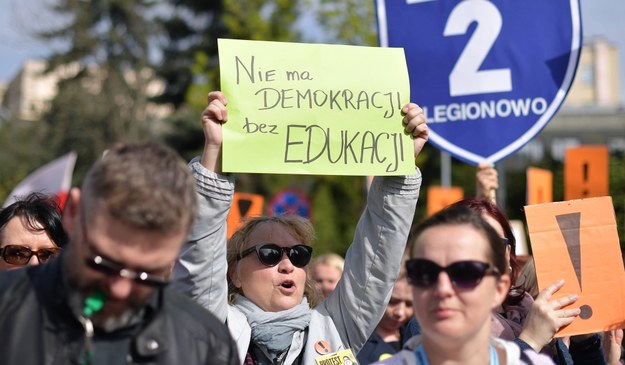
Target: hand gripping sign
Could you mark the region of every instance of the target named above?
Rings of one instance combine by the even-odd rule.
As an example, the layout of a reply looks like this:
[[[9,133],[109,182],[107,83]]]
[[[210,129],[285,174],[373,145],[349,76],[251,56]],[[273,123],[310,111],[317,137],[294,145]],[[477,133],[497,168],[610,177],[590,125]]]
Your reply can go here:
[[[579,0],[528,0],[520,1],[498,0],[376,0],[380,46],[405,47],[411,86],[411,100],[425,108],[430,128],[430,140],[435,146],[473,165],[485,160],[495,163],[518,150],[544,128],[559,108],[572,82],[581,50],[581,32]]]

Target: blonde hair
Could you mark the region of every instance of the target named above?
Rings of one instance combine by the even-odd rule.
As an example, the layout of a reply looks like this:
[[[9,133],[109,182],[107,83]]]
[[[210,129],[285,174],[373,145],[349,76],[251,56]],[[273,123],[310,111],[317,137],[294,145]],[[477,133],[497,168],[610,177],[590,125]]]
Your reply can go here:
[[[315,266],[318,264],[322,264],[338,269],[342,273],[344,269],[344,261],[343,257],[335,253],[326,253],[316,257],[313,266]]]
[[[410,257],[407,251],[406,251],[402,257],[401,259],[399,271],[396,281],[407,279],[406,261],[407,261]]]
[[[248,244],[250,236],[259,225],[269,223],[283,226],[292,235],[298,240],[298,243],[311,246],[315,238],[314,228],[308,219],[294,215],[281,215],[283,216],[265,217],[255,217],[250,219],[238,230],[234,233],[228,242],[227,251],[228,275],[228,300],[230,304],[233,304],[237,296],[242,294],[241,290],[234,285],[231,279],[231,275],[235,269],[240,254]],[[304,292],[304,296],[307,297],[310,307],[314,307],[321,302],[321,294],[316,288],[308,269],[306,269],[306,279]]]

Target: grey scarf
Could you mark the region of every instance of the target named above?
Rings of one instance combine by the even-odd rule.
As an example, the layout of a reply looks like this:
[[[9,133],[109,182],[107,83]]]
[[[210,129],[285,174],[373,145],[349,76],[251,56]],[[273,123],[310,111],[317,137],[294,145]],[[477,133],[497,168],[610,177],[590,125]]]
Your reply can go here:
[[[305,296],[300,304],[290,309],[278,312],[266,312],[240,294],[236,299],[234,304],[246,317],[251,329],[252,342],[256,344],[265,346],[270,355],[274,358],[278,357],[281,353],[288,349],[291,344],[294,333],[305,330],[310,323],[311,311]]]

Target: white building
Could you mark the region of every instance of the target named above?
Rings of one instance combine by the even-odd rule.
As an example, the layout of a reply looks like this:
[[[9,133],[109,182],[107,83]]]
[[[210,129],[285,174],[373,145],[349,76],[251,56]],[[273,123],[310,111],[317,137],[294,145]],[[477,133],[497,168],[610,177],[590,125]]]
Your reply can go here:
[[[14,117],[23,120],[38,120],[42,113],[47,109],[50,102],[56,93],[56,85],[60,76],[60,72],[52,72],[48,74],[43,74],[47,63],[43,60],[28,60],[22,66],[19,72],[10,82],[7,86],[2,101],[2,106],[7,117]]]
[[[43,60],[29,60],[24,63],[16,76],[6,86],[3,98],[0,87],[0,102],[2,112],[0,118],[13,118],[21,120],[34,121],[39,120],[48,109],[57,92],[57,85],[60,80],[74,76],[78,71],[78,65],[69,65],[60,67],[55,70],[45,73],[47,62]],[[149,104],[145,111],[156,119],[163,118],[171,113],[171,107],[153,104]],[[152,96],[160,94],[164,86],[162,82],[154,80],[147,84],[146,89],[147,96]],[[137,75],[129,71],[127,79],[130,84],[136,82]],[[88,89],[96,94],[99,90],[99,85],[95,83],[89,85]],[[141,73],[141,77],[145,79],[151,78],[152,72],[147,70]],[[94,75],[97,71],[90,70]]]

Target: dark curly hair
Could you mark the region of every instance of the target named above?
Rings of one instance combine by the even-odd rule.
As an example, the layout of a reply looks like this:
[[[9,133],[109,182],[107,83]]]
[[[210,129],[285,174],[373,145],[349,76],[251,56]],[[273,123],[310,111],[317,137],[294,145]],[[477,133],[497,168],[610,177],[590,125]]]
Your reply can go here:
[[[54,197],[35,192],[17,200],[13,203],[0,211],[0,232],[2,232],[9,221],[15,217],[20,217],[28,230],[37,232],[40,231],[45,231],[53,242],[59,247],[64,247],[68,241],[68,237],[62,226],[61,211]]]

